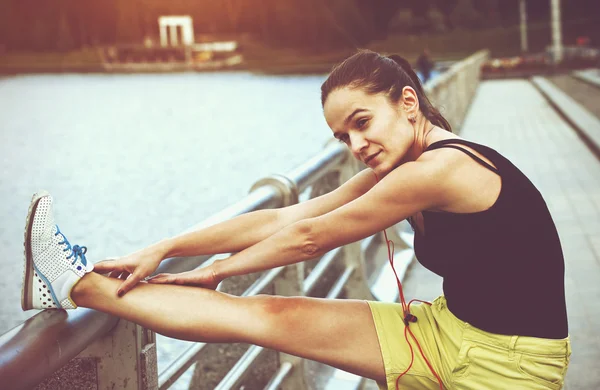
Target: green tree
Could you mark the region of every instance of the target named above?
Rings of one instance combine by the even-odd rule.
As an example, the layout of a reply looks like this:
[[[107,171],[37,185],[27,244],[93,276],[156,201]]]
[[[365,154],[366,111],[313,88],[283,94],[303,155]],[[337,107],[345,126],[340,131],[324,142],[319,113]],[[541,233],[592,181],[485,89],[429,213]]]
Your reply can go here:
[[[454,25],[466,29],[474,29],[481,28],[484,24],[484,18],[475,8],[472,0],[459,0],[451,15],[451,18]]]

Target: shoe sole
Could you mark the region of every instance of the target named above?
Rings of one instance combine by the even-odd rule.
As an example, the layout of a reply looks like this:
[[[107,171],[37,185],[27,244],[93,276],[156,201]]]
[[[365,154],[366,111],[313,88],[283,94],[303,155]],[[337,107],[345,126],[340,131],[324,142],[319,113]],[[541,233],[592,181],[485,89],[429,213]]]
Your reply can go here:
[[[31,234],[35,210],[36,212],[40,199],[50,194],[46,191],[41,191],[33,195],[29,208],[26,221],[26,225],[24,233],[24,267],[22,288],[21,295],[21,303],[23,311],[34,309],[32,299],[32,288],[34,271],[32,251],[31,250]]]

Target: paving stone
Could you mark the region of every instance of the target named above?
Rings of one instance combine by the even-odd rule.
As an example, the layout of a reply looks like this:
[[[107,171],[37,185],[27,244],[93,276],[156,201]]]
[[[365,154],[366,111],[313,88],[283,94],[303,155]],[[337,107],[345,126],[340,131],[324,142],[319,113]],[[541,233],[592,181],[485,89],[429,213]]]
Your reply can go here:
[[[503,153],[527,174],[546,198],[558,228],[565,257],[566,277],[565,286],[571,338],[574,351],[566,382],[565,389],[580,390],[600,388],[600,373],[595,367],[600,358],[600,344],[598,331],[600,324],[600,261],[600,234],[597,229],[600,218],[598,213],[600,202],[600,163],[574,132],[535,89],[529,82],[521,80],[508,81],[487,81],[482,83],[460,136],[488,145]],[[590,100],[588,107],[592,104],[600,106],[600,89],[586,89],[575,97],[578,102],[582,99]],[[500,106],[497,101],[511,102]],[[600,117],[600,111],[593,111]]]

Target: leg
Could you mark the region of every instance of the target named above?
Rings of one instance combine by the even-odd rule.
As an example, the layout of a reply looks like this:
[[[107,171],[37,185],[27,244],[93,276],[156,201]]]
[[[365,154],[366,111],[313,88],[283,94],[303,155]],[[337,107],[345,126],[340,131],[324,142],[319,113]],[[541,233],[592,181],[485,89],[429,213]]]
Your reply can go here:
[[[78,305],[95,309],[121,317],[168,336],[188,340],[212,342],[247,342],[328,364],[360,375],[381,381],[385,379],[384,367],[373,320],[367,302],[355,301],[263,296],[242,298],[196,287],[140,283],[122,298],[117,297],[116,292],[121,280],[108,278],[92,272],[93,266],[85,257],[88,248],[71,245],[55,223],[53,213],[53,198],[46,192],[39,192],[32,197],[25,226],[25,268],[22,290],[22,309],[73,308]]]
[[[108,278],[95,273],[88,273],[73,288],[71,296],[77,305],[92,308],[121,317],[168,336],[181,339],[208,342],[240,342],[251,343],[327,364],[381,382],[385,382],[385,371],[377,335],[368,304],[362,301],[348,300],[331,300],[297,297],[277,297],[273,296],[239,297],[196,287],[141,283],[120,299],[115,293],[121,280]]]

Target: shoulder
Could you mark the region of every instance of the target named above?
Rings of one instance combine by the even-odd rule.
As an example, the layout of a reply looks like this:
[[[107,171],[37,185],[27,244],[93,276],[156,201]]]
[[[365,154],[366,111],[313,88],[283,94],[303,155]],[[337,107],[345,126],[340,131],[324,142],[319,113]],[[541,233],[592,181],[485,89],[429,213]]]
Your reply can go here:
[[[422,210],[439,207],[446,204],[448,192],[453,181],[452,174],[453,168],[456,163],[451,156],[446,156],[445,153],[432,153],[429,155],[423,154],[420,158],[415,161],[407,162],[397,167],[383,178],[375,187],[380,191],[394,198],[396,203],[403,203],[407,202],[421,205]]]
[[[481,152],[481,149],[492,151],[498,155],[496,151],[485,145],[481,144],[476,144],[470,145],[457,142],[448,144],[441,147],[425,152],[419,157],[418,161],[426,162],[430,162],[434,164],[441,164],[447,173],[455,173],[460,169],[479,166],[475,159],[481,160],[493,167],[495,166],[493,161],[489,157],[489,153]],[[456,140],[462,140],[460,137]]]
[[[468,212],[479,211],[494,203],[498,196],[502,186],[502,182],[496,166],[488,157],[488,153],[482,154],[481,149],[457,143],[456,147],[462,150],[449,147],[439,148],[425,153],[418,159],[423,162],[427,162],[437,169],[437,178],[444,192],[443,203],[437,206],[438,210],[454,212]]]

